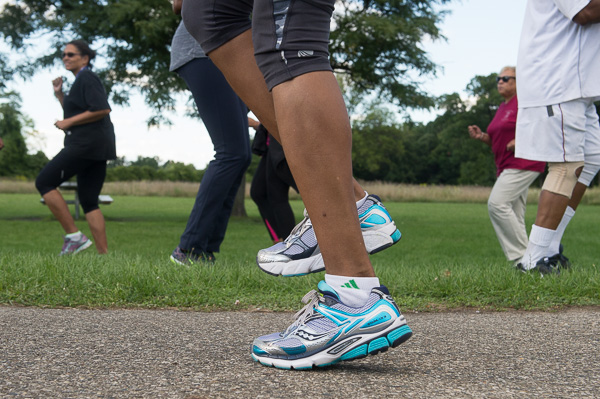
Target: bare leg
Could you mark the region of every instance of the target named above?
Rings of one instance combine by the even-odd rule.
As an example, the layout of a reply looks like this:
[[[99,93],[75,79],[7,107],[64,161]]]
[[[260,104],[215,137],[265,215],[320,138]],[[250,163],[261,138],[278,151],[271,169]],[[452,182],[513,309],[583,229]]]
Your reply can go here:
[[[102,213],[100,209],[96,209],[85,214],[86,218],[92,234],[97,250],[99,254],[107,254],[107,242],[105,226],[105,221]]]
[[[553,230],[556,230],[560,222],[569,202],[569,198],[565,196],[544,190],[542,190],[539,199],[538,210],[535,222],[537,226]]]
[[[235,91],[283,146],[291,169],[309,213],[315,229],[328,273],[337,275],[370,277],[375,276],[364,245],[358,221],[355,201],[364,197],[364,191],[357,188],[352,176],[351,153],[351,132],[347,112],[336,80],[332,72],[316,72],[301,76],[276,87],[270,94],[254,59],[251,32],[247,31],[209,54],[212,60],[224,74]],[[275,95],[279,105],[276,113],[273,100]],[[357,190],[361,195],[356,198]]]
[[[272,90],[275,99],[277,119],[284,148],[290,166],[310,215],[319,242],[327,272],[334,275],[372,277],[374,273],[364,246],[356,209],[352,171],[351,148],[351,130],[344,102],[335,76],[330,72],[313,72],[298,77],[277,86]]]
[[[283,145],[279,132],[279,127],[276,119],[272,93],[268,89],[254,58],[254,50],[250,29],[209,54],[211,59],[223,73],[232,87],[243,101],[253,112],[272,135]],[[357,181],[353,178],[354,199],[358,201],[364,197],[364,190]],[[241,64],[244,68],[238,68]]]
[[[573,191],[572,196],[568,204],[573,210],[576,210],[588,187],[584,184],[579,182],[578,181]]]
[[[74,222],[73,218],[63,197],[59,191],[55,189],[43,195],[44,200],[49,209],[59,222],[66,234],[76,233],[78,230]]]

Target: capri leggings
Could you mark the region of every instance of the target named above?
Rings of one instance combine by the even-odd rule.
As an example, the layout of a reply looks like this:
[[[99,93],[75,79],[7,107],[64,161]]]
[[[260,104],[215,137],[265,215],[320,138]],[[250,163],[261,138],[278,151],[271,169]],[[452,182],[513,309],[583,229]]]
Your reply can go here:
[[[99,208],[98,197],[101,191],[106,175],[106,160],[94,160],[82,158],[70,154],[68,150],[63,149],[44,167],[38,176],[35,183],[37,189],[42,196],[58,187],[62,183],[77,175],[78,193],[80,203],[85,214]]]
[[[277,85],[309,72],[320,71],[331,71],[328,49],[331,17],[334,9],[335,0],[307,0],[301,1],[281,0],[196,0],[184,2],[182,14],[186,28],[199,42],[207,54],[251,28],[256,61],[270,90]]]

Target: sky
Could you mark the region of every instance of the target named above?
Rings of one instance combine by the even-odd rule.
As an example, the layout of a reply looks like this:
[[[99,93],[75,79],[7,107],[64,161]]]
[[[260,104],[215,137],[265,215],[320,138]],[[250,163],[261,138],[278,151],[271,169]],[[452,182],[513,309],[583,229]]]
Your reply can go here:
[[[516,65],[519,38],[526,0],[457,0],[444,8],[451,11],[441,25],[442,33],[448,40],[424,43],[424,47],[434,62],[440,66],[437,76],[423,80],[421,88],[435,96],[456,92],[466,96],[465,88],[473,77],[498,72],[505,65]],[[117,155],[131,161],[139,156],[146,157],[158,156],[161,162],[169,160],[191,164],[200,169],[204,169],[215,153],[208,134],[200,119],[185,117],[187,95],[179,95],[177,110],[169,116],[173,123],[171,127],[148,128],[146,122],[151,113],[140,95],[132,95],[129,107],[114,106],[111,115],[117,139]],[[37,139],[28,141],[29,150],[41,150],[51,159],[63,146],[64,133],[53,126],[54,122],[62,118],[62,108],[53,95],[51,80],[58,76],[68,76],[66,70],[58,67],[50,71],[42,71],[26,81],[18,80],[9,86],[22,95],[22,112],[33,120],[38,133]],[[436,112],[413,111],[409,114],[414,121],[427,122],[435,118]],[[0,5],[7,0],[0,0]]]

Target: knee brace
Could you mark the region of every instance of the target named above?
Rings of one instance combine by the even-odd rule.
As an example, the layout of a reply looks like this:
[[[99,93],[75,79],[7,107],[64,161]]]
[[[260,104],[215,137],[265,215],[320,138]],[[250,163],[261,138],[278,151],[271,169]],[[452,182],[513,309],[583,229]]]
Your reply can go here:
[[[548,174],[544,182],[542,189],[550,192],[571,198],[572,192],[577,182],[578,178],[577,172],[584,164],[583,160],[578,162],[567,162],[563,163],[551,162],[548,163]]]
[[[600,154],[593,155],[585,155],[585,161],[583,169],[579,177],[578,181],[583,184],[589,187],[592,181],[600,169]]]

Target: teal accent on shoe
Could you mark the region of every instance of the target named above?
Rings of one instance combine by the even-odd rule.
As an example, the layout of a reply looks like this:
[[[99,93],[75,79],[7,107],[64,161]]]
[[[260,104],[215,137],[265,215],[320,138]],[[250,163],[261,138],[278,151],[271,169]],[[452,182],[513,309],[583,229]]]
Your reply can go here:
[[[367,328],[375,326],[381,324],[390,320],[391,318],[390,314],[386,312],[383,312],[378,314],[373,318],[367,322],[365,324],[362,328]]]
[[[289,370],[293,369],[290,367],[280,366],[274,365],[271,367],[274,367],[278,369]],[[266,364],[264,365],[271,366],[267,364]]]
[[[357,325],[363,321],[363,319],[360,319],[358,320],[349,326],[349,327],[345,329],[344,333],[348,333],[350,331]]]
[[[367,346],[366,344],[358,347],[344,354],[341,358],[341,360],[349,360],[354,359],[358,357],[365,356],[367,355]]]
[[[282,274],[283,277],[295,277],[307,275],[310,273],[300,273],[298,274]]]
[[[368,345],[368,353],[372,353],[379,350],[383,348],[389,347],[389,345],[388,341],[385,337],[381,337],[371,341]]]
[[[399,338],[407,334],[412,334],[412,331],[408,325],[405,325],[389,333],[387,336],[389,343],[391,344]]]
[[[332,362],[319,365],[316,366],[320,367],[325,367],[337,364],[338,363],[341,361],[341,358],[339,358],[332,361]]]
[[[387,222],[387,220],[381,216],[376,214],[369,216],[365,221],[372,224],[379,224],[377,225],[386,224]]]
[[[306,348],[303,344],[302,346],[286,348],[287,347],[281,347],[281,349],[287,353],[289,355],[295,355],[300,354],[306,352]]]
[[[327,293],[336,298],[340,301],[340,298],[336,291],[329,285],[323,280],[321,280],[318,284],[318,290],[322,292],[323,293]]]
[[[313,368],[312,366],[308,366],[306,367],[294,367],[294,369],[299,371],[312,370]]]
[[[401,236],[401,232],[397,229],[392,235],[391,237],[394,243],[400,240]]]
[[[329,343],[331,343],[335,341],[340,334],[341,334],[343,330],[339,330],[337,334],[335,334],[335,336],[330,339]]]
[[[261,355],[268,355],[268,352],[266,352],[256,346],[253,346],[252,351],[254,354]]]

